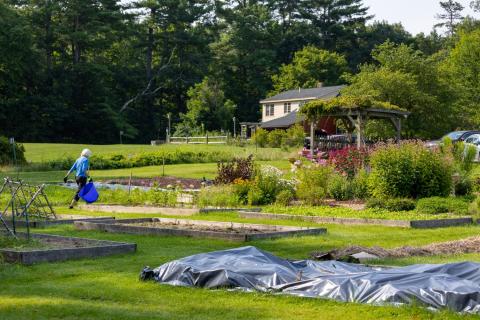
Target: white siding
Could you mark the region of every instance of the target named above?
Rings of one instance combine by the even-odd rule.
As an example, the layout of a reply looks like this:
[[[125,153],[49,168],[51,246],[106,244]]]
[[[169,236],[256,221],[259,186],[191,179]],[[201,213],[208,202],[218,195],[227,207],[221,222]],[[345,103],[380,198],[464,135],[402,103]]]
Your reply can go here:
[[[287,103],[291,103],[291,112],[298,110],[300,105],[303,101],[290,101],[288,102],[280,102],[274,103],[274,115],[272,116],[267,116],[266,113],[266,106],[271,104],[264,104],[262,107],[262,122],[264,122],[284,117],[287,113],[284,113],[284,104]]]

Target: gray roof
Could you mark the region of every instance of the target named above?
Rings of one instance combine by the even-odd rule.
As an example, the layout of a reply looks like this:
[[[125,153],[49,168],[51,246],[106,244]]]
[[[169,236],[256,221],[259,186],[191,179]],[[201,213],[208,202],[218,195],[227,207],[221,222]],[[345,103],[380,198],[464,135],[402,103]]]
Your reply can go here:
[[[275,119],[265,122],[261,124],[261,128],[268,129],[283,128],[287,128],[292,126],[295,124],[304,120],[304,116],[297,113],[297,111],[294,111],[289,113],[283,117]]]
[[[297,100],[310,99],[327,99],[336,97],[340,94],[340,90],[346,86],[342,85],[340,86],[335,86],[315,88],[303,89],[299,89],[287,91],[268,98],[261,101],[261,103],[265,103],[281,101]]]

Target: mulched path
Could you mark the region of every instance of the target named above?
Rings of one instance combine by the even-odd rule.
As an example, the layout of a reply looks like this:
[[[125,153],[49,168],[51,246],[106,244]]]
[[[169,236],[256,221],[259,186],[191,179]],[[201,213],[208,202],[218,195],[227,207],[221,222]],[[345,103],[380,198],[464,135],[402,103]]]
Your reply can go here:
[[[480,237],[472,237],[466,239],[432,244],[419,247],[413,247],[407,246],[391,249],[386,249],[379,247],[370,247],[352,246],[341,249],[333,250],[327,253],[323,252],[312,252],[311,257],[318,260],[328,254],[333,259],[340,259],[357,253],[364,252],[383,258],[402,258],[416,256],[450,255],[474,253],[480,253]]]
[[[132,178],[131,183],[132,186],[151,187],[155,186],[161,188],[174,187],[172,188],[179,187],[183,189],[200,189],[202,185],[202,180],[198,179],[181,178],[168,176],[163,177],[145,178]],[[129,177],[124,179],[115,179],[104,181],[102,182],[109,184],[114,184],[129,185]]]

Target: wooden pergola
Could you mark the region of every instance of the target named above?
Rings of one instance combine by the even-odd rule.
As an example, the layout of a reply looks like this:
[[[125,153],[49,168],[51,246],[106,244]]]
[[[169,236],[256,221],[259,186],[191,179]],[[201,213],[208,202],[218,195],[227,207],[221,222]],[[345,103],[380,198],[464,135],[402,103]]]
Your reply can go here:
[[[315,136],[315,127],[318,120],[322,117],[329,116],[341,120],[349,133],[357,132],[357,146],[360,148],[364,146],[365,124],[371,119],[386,119],[391,121],[395,129],[397,142],[401,140],[402,120],[407,119],[410,113],[404,109],[386,102],[377,101],[367,97],[339,97],[328,101],[322,100],[316,100],[305,105],[300,112],[305,115],[310,124],[310,134],[312,143],[311,152],[313,157],[313,144]]]

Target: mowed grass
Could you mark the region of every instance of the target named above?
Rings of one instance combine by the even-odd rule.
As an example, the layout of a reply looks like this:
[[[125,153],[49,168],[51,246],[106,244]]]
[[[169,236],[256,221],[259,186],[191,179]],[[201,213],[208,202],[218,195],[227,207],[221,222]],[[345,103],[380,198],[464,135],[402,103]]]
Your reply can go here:
[[[199,144],[179,145],[167,144],[158,146],[144,145],[106,145],[60,144],[36,143],[24,143],[25,151],[25,156],[28,162],[38,163],[53,160],[70,157],[78,157],[84,148],[88,148],[92,151],[94,155],[104,155],[121,154],[126,157],[145,152],[176,151],[197,151],[200,149],[207,152],[227,152],[239,157],[245,157],[252,154],[258,158],[265,160],[273,160],[286,159],[293,153],[276,148],[257,148],[251,145],[241,147],[226,145],[213,145]]]
[[[28,266],[0,264],[0,319],[238,319],[456,319],[470,319],[479,318],[471,315],[464,316],[446,311],[433,313],[417,306],[407,306],[401,307],[348,304],[325,300],[282,296],[270,294],[231,292],[224,290],[211,290],[175,287],[137,280],[142,268],[147,265],[155,267],[169,261],[197,253],[240,247],[246,244],[218,240],[114,234],[89,231],[75,231],[72,226],[61,226],[40,231],[50,233],[98,239],[134,242],[138,244],[138,252],[134,254]],[[286,258],[299,259],[305,258],[313,250],[320,250],[352,243],[390,247],[413,243],[417,244],[478,234],[480,227],[463,227],[421,231],[395,228],[331,226],[328,234],[315,237],[290,238],[258,241],[247,243]],[[418,262],[480,260],[480,255],[421,258]],[[208,218],[218,218],[214,215]]]
[[[91,170],[91,176],[96,180],[101,180],[117,178],[125,178],[130,177],[143,178],[158,177],[163,175],[184,178],[189,178],[200,179],[204,177],[207,179],[213,179],[217,174],[217,163],[198,163],[196,164],[182,164],[159,166],[153,166],[134,168],[106,170]],[[11,171],[6,172],[0,172],[0,180],[8,176],[14,178],[18,177],[26,182],[35,183],[61,183],[67,171],[43,171],[37,172],[23,171],[19,172]],[[272,165],[282,170],[286,170],[291,166],[287,160],[279,160],[275,161],[256,161],[260,165]]]
[[[473,171],[473,175],[479,177],[480,177],[480,164],[475,164]]]

